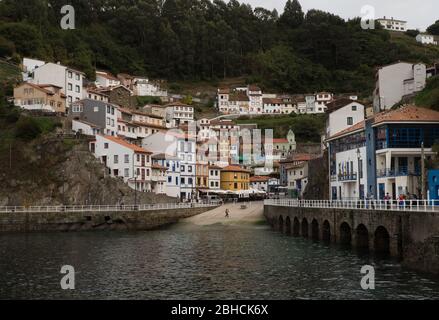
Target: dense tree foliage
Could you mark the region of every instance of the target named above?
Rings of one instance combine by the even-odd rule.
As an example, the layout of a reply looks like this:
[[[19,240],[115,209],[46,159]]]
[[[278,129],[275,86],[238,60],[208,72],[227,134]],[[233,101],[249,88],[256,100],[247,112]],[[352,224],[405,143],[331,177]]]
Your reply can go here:
[[[0,4],[0,55],[7,56],[20,55],[62,62],[84,70],[91,79],[95,68],[107,69],[115,73],[126,72],[176,80],[213,80],[226,77],[245,76],[250,81],[257,82],[264,87],[280,91],[299,92],[317,90],[356,91],[360,88],[370,94],[373,81],[373,67],[398,60],[414,58],[406,47],[390,42],[388,32],[378,28],[374,30],[362,30],[359,19],[347,21],[335,15],[317,10],[312,10],[304,14],[298,0],[288,0],[283,14],[261,8],[255,8],[237,1],[207,0],[70,0],[76,12],[76,30],[62,30],[60,26],[61,15],[60,10],[66,0],[2,0]]]
[[[433,35],[439,35],[439,20],[436,21],[436,22],[427,28],[427,32]]]

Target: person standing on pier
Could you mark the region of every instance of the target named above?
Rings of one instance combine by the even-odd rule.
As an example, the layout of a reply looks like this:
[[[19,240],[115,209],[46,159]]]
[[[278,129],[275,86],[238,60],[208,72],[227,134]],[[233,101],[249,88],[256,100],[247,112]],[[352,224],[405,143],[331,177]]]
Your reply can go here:
[[[229,211],[227,208],[225,211],[225,217],[228,218],[229,218]]]

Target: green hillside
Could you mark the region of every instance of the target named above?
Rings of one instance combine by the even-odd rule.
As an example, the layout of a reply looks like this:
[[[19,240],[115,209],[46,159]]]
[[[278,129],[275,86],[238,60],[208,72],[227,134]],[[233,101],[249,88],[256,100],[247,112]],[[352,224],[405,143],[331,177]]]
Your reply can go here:
[[[299,142],[321,142],[321,135],[324,131],[325,123],[325,114],[313,115],[302,115],[290,114],[292,115],[274,116],[262,116],[250,118],[248,117],[242,117],[236,120],[236,123],[241,124],[257,124],[259,129],[265,130],[266,129],[273,129],[274,138],[286,138],[289,130],[292,129],[296,136],[296,140]]]
[[[403,35],[393,35],[379,27],[373,30],[362,30],[359,18],[347,21],[336,15],[318,10],[303,11],[298,0],[287,0],[283,14],[259,7],[255,8],[236,0],[140,0],[94,1],[72,0],[70,4],[75,8],[76,30],[64,30],[60,28],[60,10],[66,1],[56,0],[38,0],[28,1],[4,0],[0,3],[0,56],[13,57],[16,62],[24,55],[50,61],[58,61],[84,71],[93,81],[95,68],[106,69],[114,73],[124,72],[156,78],[164,78],[184,89],[184,83],[197,82],[202,88],[206,84],[219,83],[221,79],[242,78],[246,82],[259,84],[265,91],[300,93],[327,90],[338,92],[358,92],[365,96],[369,96],[373,89],[374,67],[400,60],[421,60],[428,63],[435,59],[436,49],[420,47],[411,39]]]
[[[439,75],[428,80],[426,88],[415,97],[414,101],[416,105],[420,106],[429,107],[435,110],[439,111]]]

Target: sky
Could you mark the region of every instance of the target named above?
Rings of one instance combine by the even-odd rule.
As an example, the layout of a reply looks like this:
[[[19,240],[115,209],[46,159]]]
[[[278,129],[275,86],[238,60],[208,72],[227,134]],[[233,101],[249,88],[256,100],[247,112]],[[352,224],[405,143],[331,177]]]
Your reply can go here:
[[[419,29],[423,31],[437,20],[439,20],[439,0],[299,0],[305,12],[311,9],[318,9],[338,15],[346,19],[361,16],[361,8],[366,5],[374,6],[375,10],[375,17],[379,18],[384,16],[407,21],[409,29]],[[263,7],[269,9],[277,9],[280,14],[282,12],[287,0],[239,0],[242,2],[251,4],[254,7]]]

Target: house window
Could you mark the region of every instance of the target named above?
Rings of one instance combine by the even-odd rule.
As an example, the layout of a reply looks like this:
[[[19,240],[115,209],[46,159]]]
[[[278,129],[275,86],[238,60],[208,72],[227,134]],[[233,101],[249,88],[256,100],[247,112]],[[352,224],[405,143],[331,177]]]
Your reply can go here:
[[[73,76],[72,72],[70,70],[68,73],[68,78],[72,78]]]
[[[70,83],[68,83],[68,90],[71,91],[72,91],[73,87],[74,86]]]
[[[108,149],[109,148],[109,144],[108,143],[104,143],[104,149]]]
[[[129,163],[129,156],[130,155],[126,154],[125,153],[124,158],[125,163]]]
[[[353,125],[353,118],[352,117],[348,117],[347,120],[347,125]]]
[[[75,75],[76,80],[80,81],[78,80],[80,80],[80,75],[78,74]]]
[[[114,155],[114,164],[118,164],[118,155]]]
[[[357,106],[355,105],[352,106],[352,111],[357,111]]]
[[[76,85],[75,89],[76,93],[80,93],[80,86],[78,85]]]
[[[124,170],[124,175],[125,177],[129,177],[129,170],[130,169],[126,168]]]

